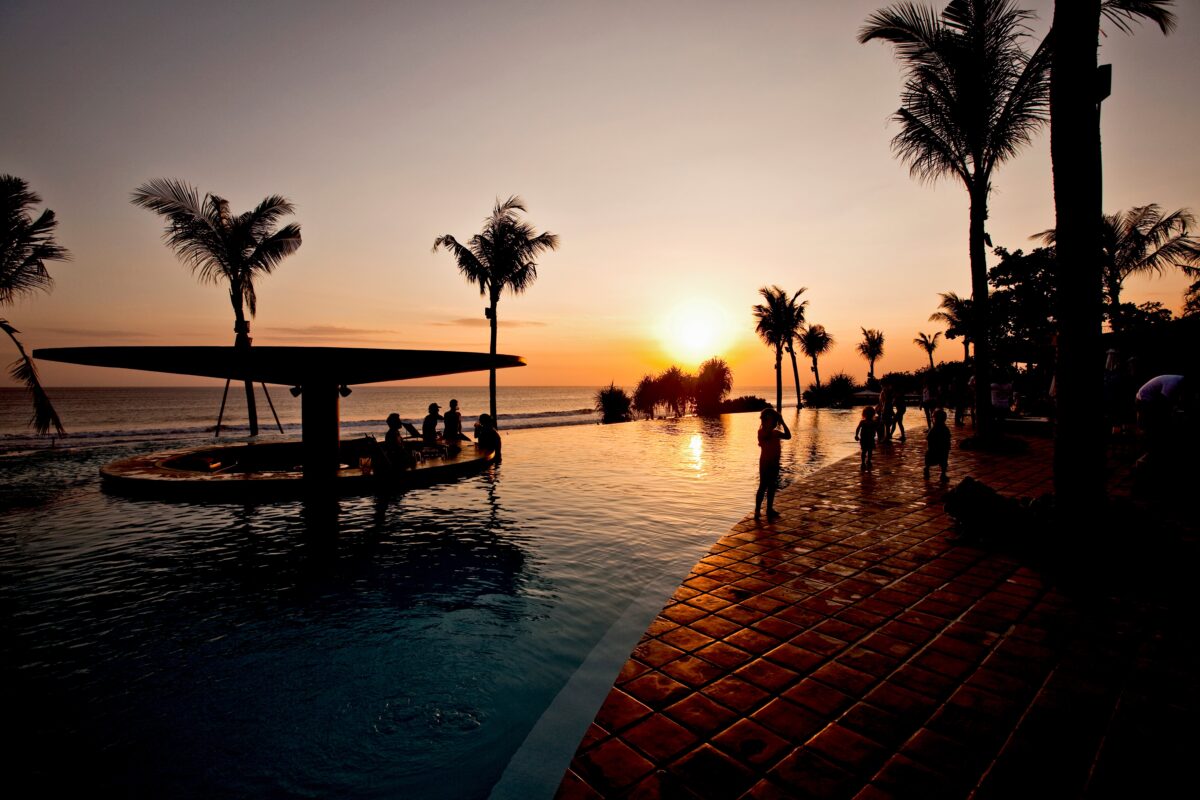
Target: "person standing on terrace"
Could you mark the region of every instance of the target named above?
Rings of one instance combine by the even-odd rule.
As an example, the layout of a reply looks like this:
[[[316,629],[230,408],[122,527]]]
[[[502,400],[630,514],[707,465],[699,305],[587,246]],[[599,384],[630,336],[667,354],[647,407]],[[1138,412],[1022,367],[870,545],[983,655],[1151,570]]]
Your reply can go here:
[[[779,482],[782,440],[791,439],[791,432],[782,417],[775,409],[768,407],[762,411],[760,417],[761,423],[757,433],[760,450],[759,471],[760,480],[756,496],[755,519],[760,518],[762,505],[765,495],[767,519],[773,519],[780,516],[773,505]]]

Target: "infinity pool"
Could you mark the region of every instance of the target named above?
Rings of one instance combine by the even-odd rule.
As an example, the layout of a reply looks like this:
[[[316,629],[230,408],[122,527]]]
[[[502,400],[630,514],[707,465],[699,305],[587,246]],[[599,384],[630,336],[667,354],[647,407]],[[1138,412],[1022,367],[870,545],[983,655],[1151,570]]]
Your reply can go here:
[[[627,619],[611,663],[588,662],[606,680],[594,696],[569,697],[575,717],[557,730],[578,731],[561,762],[541,765],[548,776],[561,775],[574,746],[638,635],[698,557],[752,507],[756,477],[755,414],[517,431],[506,434],[504,463],[483,475],[386,499],[348,499],[332,510],[293,502],[256,505],[187,505],[125,499],[100,493],[96,470],[101,463],[134,451],[123,444],[0,457],[0,612],[8,731],[18,739],[9,756],[18,788],[49,794],[60,788],[153,797],[237,796],[470,798],[487,796],[548,708],[563,713],[555,698],[619,619]],[[791,481],[854,451],[852,413],[804,410],[793,420],[796,436],[784,450],[785,481]],[[628,611],[638,597],[653,600],[631,626]]]

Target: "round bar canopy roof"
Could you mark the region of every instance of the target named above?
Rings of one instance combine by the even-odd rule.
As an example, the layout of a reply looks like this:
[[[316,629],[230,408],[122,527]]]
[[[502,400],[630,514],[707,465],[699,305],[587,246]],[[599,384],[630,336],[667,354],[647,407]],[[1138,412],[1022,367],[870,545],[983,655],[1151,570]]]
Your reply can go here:
[[[134,346],[130,347],[82,347],[37,349],[33,354],[36,359],[92,366],[119,368],[297,386],[315,383],[349,385],[447,375],[526,365],[522,357],[510,355],[449,351],[327,347],[255,346],[248,349],[214,346]]]

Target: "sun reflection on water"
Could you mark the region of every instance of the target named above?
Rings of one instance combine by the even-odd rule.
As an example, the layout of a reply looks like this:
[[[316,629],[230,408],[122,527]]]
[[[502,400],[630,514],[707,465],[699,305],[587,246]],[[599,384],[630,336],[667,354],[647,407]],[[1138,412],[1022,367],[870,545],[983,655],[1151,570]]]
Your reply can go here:
[[[686,448],[690,454],[692,468],[698,471],[702,470],[704,466],[703,449],[703,440],[701,434],[697,433],[691,436]]]

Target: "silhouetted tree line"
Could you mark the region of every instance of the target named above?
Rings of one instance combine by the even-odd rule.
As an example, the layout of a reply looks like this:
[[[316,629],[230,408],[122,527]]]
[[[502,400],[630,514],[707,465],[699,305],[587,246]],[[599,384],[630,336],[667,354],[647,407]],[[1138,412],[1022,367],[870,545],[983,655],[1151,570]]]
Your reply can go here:
[[[690,411],[704,416],[747,410],[759,410],[768,404],[763,399],[749,396],[730,401],[725,399],[732,387],[732,370],[723,359],[713,358],[703,363],[695,375],[686,372],[674,364],[656,376],[644,375],[631,396],[614,384],[597,391],[596,408],[602,415],[603,423],[629,420],[634,412],[651,419],[662,415],[682,416]]]

